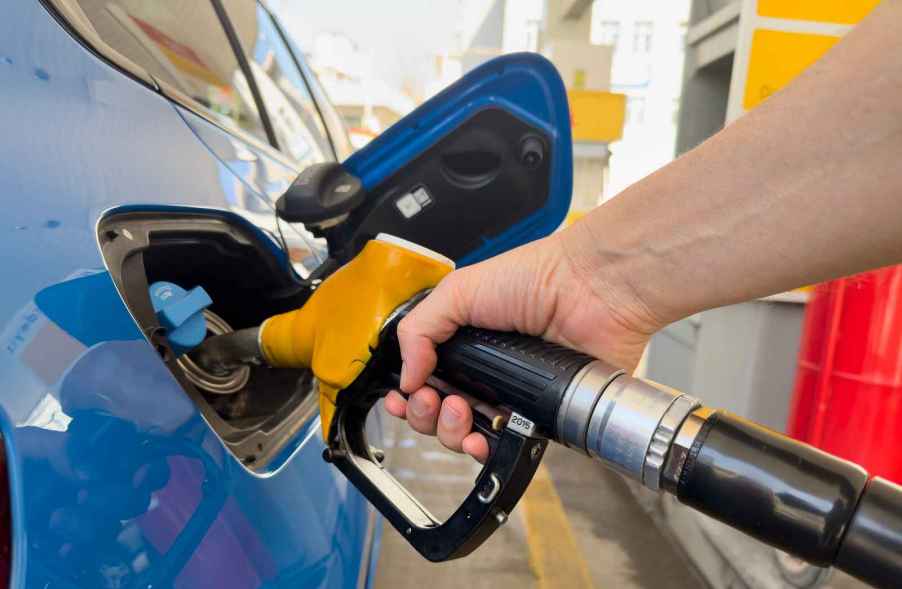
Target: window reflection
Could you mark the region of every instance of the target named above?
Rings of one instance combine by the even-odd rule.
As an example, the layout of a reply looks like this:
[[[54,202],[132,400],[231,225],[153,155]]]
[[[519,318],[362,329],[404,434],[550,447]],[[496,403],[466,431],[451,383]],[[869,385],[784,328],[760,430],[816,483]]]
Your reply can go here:
[[[165,2],[148,2],[144,0],[78,0],[79,5],[101,38],[114,49],[145,69],[154,78],[169,85],[203,105],[221,123],[234,125],[266,142],[267,138],[249,87],[219,20],[210,3],[191,0],[172,0]]]
[[[231,2],[227,4],[230,17],[240,38],[271,121],[280,147],[304,166],[331,158],[331,148],[326,131],[313,99],[290,53],[266,11],[257,6],[252,13],[246,3]]]

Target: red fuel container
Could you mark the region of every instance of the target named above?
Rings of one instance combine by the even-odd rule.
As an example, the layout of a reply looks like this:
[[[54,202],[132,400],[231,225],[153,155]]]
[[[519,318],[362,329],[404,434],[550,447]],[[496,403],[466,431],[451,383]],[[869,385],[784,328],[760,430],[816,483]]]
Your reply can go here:
[[[902,484],[902,266],[894,266],[817,285],[807,306],[788,427],[789,435],[832,453],[860,464],[873,476],[881,476]]]

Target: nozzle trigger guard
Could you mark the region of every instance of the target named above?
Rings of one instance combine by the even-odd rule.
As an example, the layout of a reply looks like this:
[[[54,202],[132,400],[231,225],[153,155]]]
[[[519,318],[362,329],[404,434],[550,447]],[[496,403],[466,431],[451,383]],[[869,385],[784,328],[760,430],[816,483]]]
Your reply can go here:
[[[475,486],[451,516],[443,522],[438,520],[397,480],[383,466],[366,439],[364,425],[368,411],[387,391],[383,388],[364,393],[358,392],[343,396],[346,402],[339,402],[334,418],[326,456],[410,543],[414,548],[430,561],[441,562],[466,556],[483,543],[503,523],[526,490],[540,463],[548,441],[522,427],[522,421],[510,419],[500,433],[491,433],[489,457],[476,479]],[[490,433],[480,426],[479,431]]]

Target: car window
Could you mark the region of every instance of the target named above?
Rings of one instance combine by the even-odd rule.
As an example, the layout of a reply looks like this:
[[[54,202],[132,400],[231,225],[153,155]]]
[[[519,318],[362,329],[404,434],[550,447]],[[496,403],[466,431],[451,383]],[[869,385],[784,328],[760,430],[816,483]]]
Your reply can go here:
[[[288,49],[285,45],[267,12],[257,4],[244,1],[233,0],[224,3],[229,17],[247,57],[280,148],[303,165],[334,159],[327,132],[311,95]]]
[[[343,160],[350,156],[354,150],[349,138],[347,129],[341,116],[336,108],[330,100],[322,85],[304,57],[303,52],[294,38],[284,34],[281,38],[287,43],[293,53],[298,59],[298,64],[307,83],[315,98],[330,135],[334,149],[339,160]],[[280,23],[276,23],[277,28],[284,32],[285,28]]]
[[[170,85],[202,105],[213,118],[226,125],[234,125],[264,141],[268,140],[248,84],[217,15],[209,2],[197,0],[170,0],[163,2],[140,0],[76,0],[98,34],[106,43],[143,68],[155,78]]]
[[[310,87],[315,95],[323,117],[332,139],[334,148],[340,161],[350,156],[354,151],[344,122],[338,111],[329,99],[325,91],[314,73],[305,62],[301,60],[301,66]],[[296,55],[301,56],[300,51],[293,45]]]

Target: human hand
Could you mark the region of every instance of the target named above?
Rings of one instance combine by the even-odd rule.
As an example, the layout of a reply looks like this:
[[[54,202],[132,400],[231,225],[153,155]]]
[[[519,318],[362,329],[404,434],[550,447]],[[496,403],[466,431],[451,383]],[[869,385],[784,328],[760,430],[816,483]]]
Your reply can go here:
[[[426,435],[437,435],[442,444],[454,451],[467,453],[483,463],[490,449],[484,435],[472,432],[473,418],[471,407],[461,396],[451,395],[442,400],[434,389],[425,385],[437,362],[435,346],[449,339],[463,325],[535,335],[589,354],[629,370],[634,369],[650,336],[659,326],[630,293],[599,273],[591,272],[591,235],[568,230],[450,274],[399,323],[398,334],[403,362],[400,390],[411,393],[408,399],[399,391],[391,391],[384,404],[390,414],[407,420],[413,429]]]

